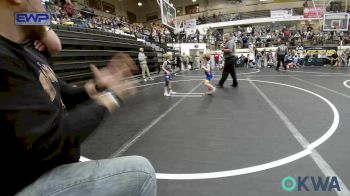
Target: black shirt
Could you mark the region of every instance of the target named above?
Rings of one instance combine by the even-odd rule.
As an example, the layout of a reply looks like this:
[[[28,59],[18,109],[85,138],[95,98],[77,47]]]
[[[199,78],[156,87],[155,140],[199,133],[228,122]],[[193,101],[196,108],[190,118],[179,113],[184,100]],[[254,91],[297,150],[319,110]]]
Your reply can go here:
[[[33,182],[44,173],[62,164],[77,162],[80,156],[79,147],[80,143],[97,127],[108,110],[90,99],[83,88],[73,87],[58,79],[56,77],[45,55],[36,51],[32,44],[18,44],[10,41],[0,36],[0,125],[2,145],[2,154],[5,166],[2,173],[5,180],[1,191],[1,195],[13,195],[26,186]]]
[[[308,28],[307,26],[307,31],[312,31],[313,29],[310,25]]]

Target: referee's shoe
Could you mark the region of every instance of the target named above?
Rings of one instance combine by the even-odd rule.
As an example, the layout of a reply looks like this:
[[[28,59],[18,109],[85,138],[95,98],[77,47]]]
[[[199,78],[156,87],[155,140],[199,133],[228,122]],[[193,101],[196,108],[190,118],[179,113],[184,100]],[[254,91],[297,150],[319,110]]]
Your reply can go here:
[[[218,83],[217,85],[216,83],[216,87],[220,88],[224,88],[222,84]]]

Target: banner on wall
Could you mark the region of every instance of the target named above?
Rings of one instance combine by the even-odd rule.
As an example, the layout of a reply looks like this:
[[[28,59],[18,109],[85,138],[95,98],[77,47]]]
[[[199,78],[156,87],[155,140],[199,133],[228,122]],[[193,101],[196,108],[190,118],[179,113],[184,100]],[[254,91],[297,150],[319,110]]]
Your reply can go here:
[[[288,18],[293,16],[293,14],[292,9],[273,9],[275,10],[271,10],[270,13],[271,18],[278,19]]]
[[[323,17],[325,13],[325,8],[323,7],[307,7],[309,8],[304,8],[304,18],[323,18]]]
[[[185,29],[191,29],[196,28],[197,22],[197,20],[195,19],[189,19],[191,20],[186,20],[185,23],[185,27],[184,25]]]
[[[175,23],[175,28],[178,29],[183,29],[184,27],[184,21],[179,21],[178,19]]]
[[[184,28],[184,21],[182,21],[176,20],[175,25],[174,33],[177,33],[181,32]]]
[[[329,57],[336,53],[337,53],[337,47],[324,47],[320,48],[310,47],[305,47],[304,50],[304,54],[317,54],[324,55]]]

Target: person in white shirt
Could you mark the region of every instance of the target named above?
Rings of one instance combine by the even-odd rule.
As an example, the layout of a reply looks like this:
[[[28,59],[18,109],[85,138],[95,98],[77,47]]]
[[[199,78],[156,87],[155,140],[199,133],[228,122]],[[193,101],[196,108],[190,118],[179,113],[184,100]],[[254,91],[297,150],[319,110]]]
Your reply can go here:
[[[252,33],[252,27],[247,27],[247,33],[250,34]]]
[[[235,33],[233,33],[232,39],[236,44],[238,39]]]
[[[138,58],[142,72],[142,76],[144,81],[147,82],[147,81],[145,74],[146,71],[147,76],[149,79],[150,80],[154,80],[150,75],[149,69],[147,63],[147,57],[144,53],[144,49],[142,48],[140,48],[138,56]]]

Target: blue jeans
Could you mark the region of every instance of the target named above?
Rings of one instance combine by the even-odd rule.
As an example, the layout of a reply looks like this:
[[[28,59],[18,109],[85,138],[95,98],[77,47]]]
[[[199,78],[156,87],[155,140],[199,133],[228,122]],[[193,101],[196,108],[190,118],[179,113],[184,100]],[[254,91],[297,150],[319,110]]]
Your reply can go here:
[[[129,157],[124,157],[94,161],[82,162],[60,166],[48,172],[15,195],[21,196],[70,196],[89,196],[87,195],[96,196],[156,196],[157,185],[156,182],[155,172],[152,166],[147,159],[137,156],[127,156]]]

